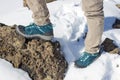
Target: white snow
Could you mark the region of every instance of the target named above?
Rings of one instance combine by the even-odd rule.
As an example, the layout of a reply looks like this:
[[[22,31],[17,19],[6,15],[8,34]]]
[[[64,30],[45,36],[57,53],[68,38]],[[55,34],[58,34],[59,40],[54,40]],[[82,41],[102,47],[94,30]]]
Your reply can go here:
[[[14,68],[15,67],[11,66],[13,65],[8,62],[2,59],[0,59],[0,80],[31,80],[27,73],[22,70]]]
[[[59,0],[51,3],[47,4],[50,12],[50,18],[54,26],[54,40],[58,40],[60,43],[61,44],[63,53],[66,59],[69,64],[69,67],[65,77],[64,80],[120,80],[120,76],[119,78],[120,72],[120,56],[116,54],[111,54],[104,52],[103,53],[95,62],[86,68],[83,69],[77,68],[74,66],[74,61],[79,58],[81,52],[84,51],[84,39],[82,38],[85,34],[86,31],[87,33],[87,28],[86,26],[87,22],[81,7],[81,0]],[[0,0],[0,22],[3,23],[10,25],[17,24],[21,24],[26,25],[32,22],[33,22],[33,20],[31,16],[32,14],[32,12],[26,8],[22,7],[22,0]],[[120,29],[112,29],[112,25],[115,21],[115,18],[119,18],[120,20],[120,9],[119,9],[114,5],[116,4],[120,4],[120,0],[104,0],[105,23],[104,27],[105,27],[104,33],[102,39],[103,40],[107,37],[114,40],[116,44],[120,47]],[[0,59],[0,80],[10,80],[8,79],[15,80],[32,80],[27,76],[29,75],[25,72],[19,69],[13,68],[11,64],[8,62],[2,59]]]

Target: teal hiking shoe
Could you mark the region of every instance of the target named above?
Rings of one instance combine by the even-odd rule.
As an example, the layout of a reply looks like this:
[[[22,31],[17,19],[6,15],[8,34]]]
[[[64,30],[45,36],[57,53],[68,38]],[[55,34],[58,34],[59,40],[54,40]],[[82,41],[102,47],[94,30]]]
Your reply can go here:
[[[92,63],[99,57],[100,57],[100,56],[102,52],[103,51],[99,51],[99,52],[93,54],[85,52],[83,52],[83,53],[78,60],[75,61],[75,66],[79,68],[84,68],[91,64]]]
[[[27,38],[40,38],[46,40],[51,40],[53,37],[53,25],[50,23],[46,25],[40,26],[39,26],[34,23],[31,24],[27,26],[22,26],[20,25],[16,27],[16,31],[21,35]]]

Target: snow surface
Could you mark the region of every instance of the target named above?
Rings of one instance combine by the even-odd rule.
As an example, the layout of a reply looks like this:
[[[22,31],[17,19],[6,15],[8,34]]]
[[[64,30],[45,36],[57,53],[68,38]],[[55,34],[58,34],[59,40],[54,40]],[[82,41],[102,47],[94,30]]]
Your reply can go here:
[[[120,72],[120,67],[117,67],[118,65],[120,66],[120,56],[116,54],[111,54],[104,52],[103,53],[95,62],[86,68],[83,69],[77,68],[74,66],[74,61],[79,58],[80,54],[84,49],[84,39],[82,38],[85,34],[86,31],[87,33],[86,20],[86,19],[83,12],[81,8],[81,0],[58,0],[51,3],[47,4],[50,12],[50,18],[54,26],[54,40],[58,40],[61,44],[63,53],[66,59],[69,64],[69,67],[65,77],[64,80],[120,80],[120,76],[119,78]],[[26,8],[23,8],[22,5],[22,0],[0,0],[0,22],[3,23],[10,25],[17,24],[21,24],[26,25],[32,22],[33,22],[33,20],[31,16],[32,14],[32,12]],[[103,40],[107,37],[114,40],[116,44],[120,47],[120,29],[112,29],[112,25],[115,21],[115,18],[119,18],[120,20],[120,9],[119,9],[114,5],[116,4],[120,4],[120,0],[104,0],[105,23],[104,27],[105,27],[104,33],[102,37],[102,41]],[[0,80],[31,80],[29,77],[27,73],[19,69],[13,68],[12,64],[2,59],[0,59]]]

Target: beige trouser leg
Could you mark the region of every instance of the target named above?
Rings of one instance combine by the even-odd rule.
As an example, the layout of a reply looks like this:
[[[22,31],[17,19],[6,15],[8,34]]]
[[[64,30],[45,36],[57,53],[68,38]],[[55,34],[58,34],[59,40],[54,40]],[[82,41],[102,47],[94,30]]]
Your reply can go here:
[[[46,5],[46,1],[44,0],[25,0],[28,6],[33,13],[33,17],[35,24],[40,25],[44,25],[50,23],[49,17],[49,13],[48,9]]]
[[[87,19],[88,27],[88,31],[87,36],[85,40],[85,51],[90,53],[94,53],[98,51],[99,50],[99,46],[101,42],[102,33],[103,33],[104,20],[103,5],[103,0],[82,0],[83,9],[85,13]]]

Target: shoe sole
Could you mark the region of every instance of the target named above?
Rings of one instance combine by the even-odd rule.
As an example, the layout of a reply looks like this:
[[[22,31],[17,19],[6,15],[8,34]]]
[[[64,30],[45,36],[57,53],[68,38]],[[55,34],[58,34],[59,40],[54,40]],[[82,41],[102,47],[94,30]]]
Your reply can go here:
[[[26,35],[19,30],[18,25],[16,28],[16,32],[24,37],[29,39],[34,38],[38,38],[46,40],[52,40],[53,36],[46,36],[38,34],[32,35]]]

